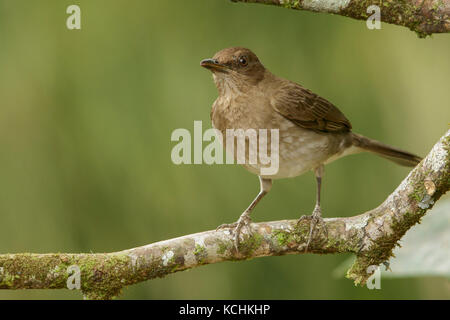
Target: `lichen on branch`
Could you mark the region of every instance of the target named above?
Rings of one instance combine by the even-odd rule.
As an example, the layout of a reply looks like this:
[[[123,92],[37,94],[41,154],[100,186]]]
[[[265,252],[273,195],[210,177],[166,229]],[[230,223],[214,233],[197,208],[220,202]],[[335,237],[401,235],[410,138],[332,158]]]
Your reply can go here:
[[[367,20],[370,15],[367,11],[370,6],[375,5],[380,8],[380,15],[381,21],[392,24],[406,27],[415,32],[421,37],[437,33],[446,33],[450,32],[450,0],[231,0],[235,2],[257,3],[273,5],[291,9],[336,14],[360,20]]]
[[[67,253],[41,254],[22,253],[12,254],[0,254],[0,289],[60,289],[67,288],[73,274],[68,271],[75,265],[80,275],[79,288],[87,299],[110,299],[119,295],[122,288],[133,284],[204,265],[226,261],[236,261],[265,256],[276,256],[290,254],[304,254],[309,232],[309,221],[305,219],[298,223],[296,219],[258,223],[252,223],[249,230],[243,229],[239,250],[235,249],[232,230],[226,229],[208,231],[184,236],[114,253],[71,254]],[[324,223],[318,225],[308,249],[308,253],[330,254],[335,253],[352,253],[356,255],[356,259],[346,276],[354,280],[355,284],[364,285],[371,274],[367,271],[370,266],[377,266],[389,260],[392,255],[392,251],[406,232],[418,222],[434,204],[450,187],[450,129],[432,149],[428,155],[414,168],[397,188],[381,205],[371,211],[352,217],[324,219]]]

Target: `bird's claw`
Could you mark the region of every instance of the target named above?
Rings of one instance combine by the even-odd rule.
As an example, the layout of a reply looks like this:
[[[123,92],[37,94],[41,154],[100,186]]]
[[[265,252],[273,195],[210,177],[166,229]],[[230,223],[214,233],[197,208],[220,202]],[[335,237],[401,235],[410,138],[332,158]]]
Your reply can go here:
[[[236,251],[239,251],[240,236],[242,228],[245,226],[248,230],[249,233],[253,233],[250,226],[251,222],[252,222],[248,212],[244,212],[239,218],[238,221],[230,224],[223,224],[217,227],[216,230],[222,229],[226,228],[233,229],[234,237],[234,244]]]
[[[308,238],[305,249],[306,253],[308,249],[314,234],[315,228],[317,224],[322,224],[324,221],[322,217],[321,216],[321,211],[320,207],[316,206],[312,214],[309,216],[304,215],[298,219],[297,224],[297,225],[302,221],[306,219],[310,219],[310,228]]]
[[[219,225],[216,229],[216,231],[217,231],[221,229],[233,229],[237,226],[237,222],[233,222],[235,223],[225,224],[227,223]]]

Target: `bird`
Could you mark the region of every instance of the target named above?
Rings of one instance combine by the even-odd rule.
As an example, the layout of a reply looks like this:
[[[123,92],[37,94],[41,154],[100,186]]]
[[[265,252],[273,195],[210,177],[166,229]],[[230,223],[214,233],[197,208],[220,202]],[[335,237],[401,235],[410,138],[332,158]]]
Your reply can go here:
[[[351,123],[335,105],[297,83],[277,76],[270,72],[250,49],[242,47],[230,47],[217,52],[212,58],[201,60],[200,65],[212,72],[213,80],[218,91],[218,96],[212,106],[210,115],[213,128],[224,136],[229,129],[238,130],[254,129],[259,136],[260,129],[277,130],[278,136],[278,169],[276,173],[266,174],[261,169],[266,165],[260,161],[251,164],[245,161],[242,165],[249,171],[259,176],[261,190],[235,223],[223,224],[216,229],[230,228],[234,234],[234,247],[239,251],[240,236],[243,227],[250,228],[251,219],[250,214],[261,200],[271,189],[273,180],[296,177],[310,171],[314,172],[317,186],[315,208],[310,216],[302,216],[298,220],[310,219],[309,234],[305,249],[307,251],[318,223],[323,223],[321,204],[321,188],[325,165],[342,157],[362,152],[372,153],[392,161],[400,165],[412,167],[417,165],[422,159],[418,156],[353,132]],[[227,150],[235,151],[236,146],[227,141],[223,143]],[[244,142],[249,145],[248,136]],[[246,152],[246,161],[250,157]]]

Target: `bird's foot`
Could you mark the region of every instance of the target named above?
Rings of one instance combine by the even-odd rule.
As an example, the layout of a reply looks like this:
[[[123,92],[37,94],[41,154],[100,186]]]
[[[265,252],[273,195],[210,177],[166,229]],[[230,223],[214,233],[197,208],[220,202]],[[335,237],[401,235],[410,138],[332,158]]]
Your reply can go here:
[[[223,224],[217,227],[216,230],[227,228],[234,229],[233,231],[234,235],[234,244],[237,252],[239,250],[240,236],[242,228],[245,227],[247,228],[249,233],[253,233],[252,232],[250,225],[252,221],[251,222],[250,213],[246,211],[240,216],[240,217],[237,222],[236,222],[229,224]]]
[[[319,224],[323,224],[324,222],[323,218],[321,216],[321,210],[320,206],[316,206],[313,211],[312,215],[308,216],[304,215],[298,219],[297,224],[297,225],[302,221],[308,219],[310,219],[310,228],[308,238],[305,249],[305,252],[307,252],[312,239],[314,234],[315,229],[318,223]]]

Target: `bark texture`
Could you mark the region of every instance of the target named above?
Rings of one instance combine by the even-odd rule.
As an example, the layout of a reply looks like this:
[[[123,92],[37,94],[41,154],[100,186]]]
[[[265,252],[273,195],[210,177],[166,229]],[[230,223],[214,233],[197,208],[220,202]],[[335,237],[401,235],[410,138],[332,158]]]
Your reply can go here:
[[[293,9],[336,14],[349,17],[360,20],[366,20],[373,13],[367,9],[372,5],[376,5],[380,8],[381,20],[383,22],[406,27],[415,32],[421,37],[437,33],[448,33],[450,30],[450,0],[231,0],[234,2],[241,2],[267,4]]]
[[[234,247],[233,236],[229,230],[208,231],[184,236],[114,253],[71,254],[67,253],[42,254],[22,253],[0,255],[0,289],[60,289],[67,288],[67,283],[73,280],[73,265],[80,271],[80,289],[87,299],[110,299],[118,295],[123,287],[143,281],[200,266],[225,261],[233,261],[249,259],[257,257],[304,253],[309,231],[309,221],[304,220],[297,226],[297,220],[284,220],[251,224],[251,231],[244,228],[239,253]],[[419,222],[421,218],[450,187],[450,129],[432,149],[425,159],[415,167],[397,188],[381,205],[370,211],[353,217],[324,219],[324,223],[319,225],[311,242],[308,252],[321,254],[336,253],[355,253],[356,259],[346,276],[362,286],[371,275],[367,270],[369,266],[384,263],[392,256],[392,251],[404,234],[414,225]]]

